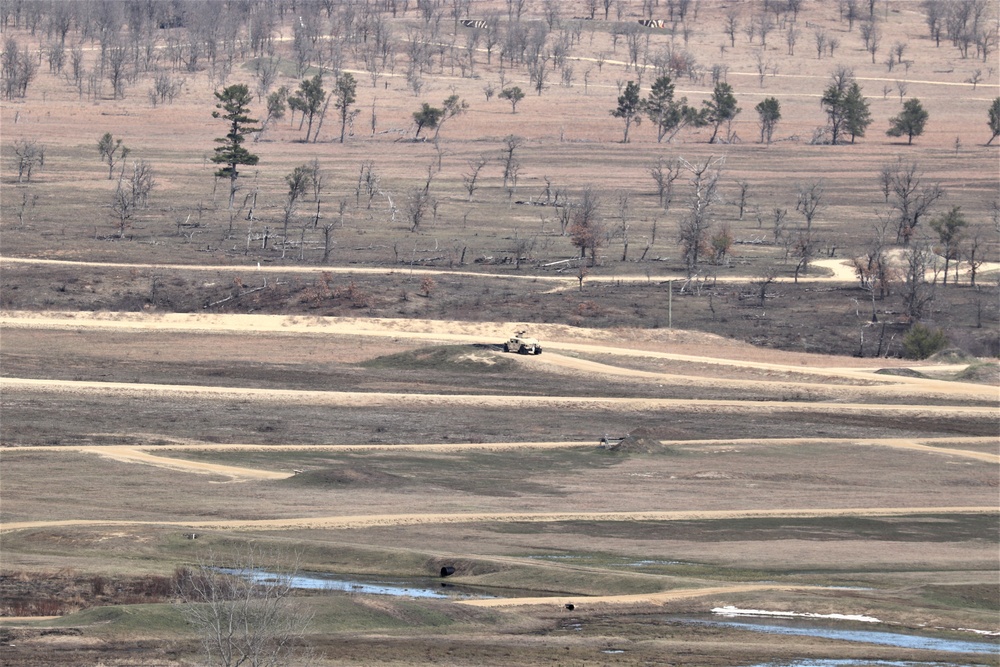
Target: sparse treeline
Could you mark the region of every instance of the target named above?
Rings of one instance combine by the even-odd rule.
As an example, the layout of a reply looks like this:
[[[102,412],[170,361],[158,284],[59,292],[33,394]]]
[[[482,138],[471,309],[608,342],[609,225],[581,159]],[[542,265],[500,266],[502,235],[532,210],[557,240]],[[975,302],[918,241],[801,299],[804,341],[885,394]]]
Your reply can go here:
[[[258,163],[245,141],[259,139],[272,122],[290,115],[302,142],[318,143],[331,104],[338,126],[322,140],[342,143],[357,135],[356,120],[371,102],[371,135],[378,133],[378,92],[392,74],[414,97],[407,138],[427,138],[432,131],[437,160],[410,170],[419,183],[391,184],[372,159],[361,163],[353,200],[358,215],[381,215],[413,233],[423,233],[437,218],[443,197],[441,127],[471,106],[456,93],[439,104],[424,100],[427,80],[435,76],[490,77],[483,89],[489,104],[494,94],[516,114],[540,95],[556,95],[612,65],[622,70],[616,105],[608,111],[624,124],[622,142],[632,142],[649,125],[644,140],[669,143],[689,128],[709,127],[701,136],[708,143],[735,143],[740,91],[727,81],[726,50],[751,49],[761,89],[779,71],[767,48],[783,36],[790,57],[811,30],[816,58],[832,60],[827,87],[817,86],[815,144],[855,143],[873,123],[868,100],[852,69],[835,62],[843,38],[872,58],[885,53],[890,71],[912,65],[905,41],[885,46],[885,0],[839,2],[839,19],[848,29],[839,39],[822,27],[801,25],[799,1],[749,3],[726,12],[719,64],[700,63],[687,47],[698,20],[699,2],[641,2],[641,16],[663,22],[643,25],[634,19],[640,2],[588,2],[589,19],[604,17],[612,51],[593,51],[597,23],[566,15],[562,3],[496,2],[480,17],[471,1],[294,2],[287,0],[228,2],[22,1],[1,4],[3,96],[25,97],[43,62],[83,97],[122,99],[146,81],[150,105],[171,104],[190,77],[208,77],[219,103],[216,116],[231,123],[216,152],[217,177],[228,181],[228,225],[221,242],[245,253],[279,253],[284,260],[329,262],[349,209],[349,195],[335,199],[336,215],[323,211],[331,189],[319,160],[299,165],[282,177],[288,192],[261,193],[261,178],[237,178],[239,167]],[[621,261],[645,260],[657,237],[671,239],[692,287],[729,261],[735,238],[728,224],[749,213],[758,220],[759,244],[775,246],[776,257],[759,292],[762,304],[778,267],[797,280],[824,251],[832,258],[837,248],[824,240],[819,220],[828,204],[822,181],[802,183],[764,203],[745,180],[727,184],[724,159],[683,157],[678,150],[636,170],[654,179],[657,217],[637,220],[636,211],[649,191],[639,187],[607,193],[594,184],[556,183],[544,175],[545,192],[524,194],[525,137],[510,134],[471,160],[461,178],[471,210],[487,183],[507,207],[524,202],[551,206],[558,230],[548,252],[559,255],[571,249],[577,264],[601,264],[605,248],[621,243]],[[944,283],[954,263],[965,261],[974,283],[977,253],[960,210],[933,219],[944,189],[923,179],[915,161],[888,163],[879,177],[885,200],[867,262],[857,268],[861,286],[882,298],[898,288],[901,277],[882,266],[887,246],[898,245],[927,268],[935,248],[944,259]],[[995,52],[996,29],[992,6],[980,0],[922,3],[933,40],[947,36],[966,59]],[[113,209],[121,238],[136,207],[145,205],[154,182],[148,166],[135,163],[129,180],[125,147],[108,132],[99,142],[99,153],[118,183]],[[886,133],[912,141],[922,133],[929,116],[915,98],[903,104],[905,80],[897,86],[903,111],[891,120]],[[771,144],[783,118],[779,97],[769,95],[756,105],[760,144]],[[515,229],[509,253],[516,268],[534,259],[539,234]],[[17,148],[19,176],[27,180],[44,162],[44,152],[25,142]],[[908,316],[919,320],[926,295],[914,269],[909,283]],[[705,87],[701,102],[674,94],[679,83]],[[257,202],[260,193],[283,202],[275,215]],[[999,134],[996,101],[989,110],[990,142]],[[448,262],[465,264],[465,247]],[[801,224],[792,224],[788,209],[802,215]],[[236,224],[246,220],[245,244]],[[725,211],[738,200],[738,218]],[[593,102],[606,110],[615,98]],[[629,257],[629,244],[646,248]],[[406,261],[394,244],[394,262]],[[261,164],[277,180],[276,166]]]
[[[318,99],[323,77],[330,85],[346,66],[364,71],[374,89],[387,74],[402,75],[413,95],[421,96],[426,78],[443,73],[460,77],[482,76],[482,64],[491,65],[500,83],[488,82],[486,91],[498,90],[516,113],[525,89],[509,82],[515,75],[540,96],[558,85],[573,86],[582,65],[585,88],[595,65],[599,72],[612,56],[631,78],[618,84],[621,97],[636,96],[611,112],[624,121],[626,142],[633,126],[648,117],[659,141],[669,140],[685,127],[711,126],[710,142],[733,139],[732,123],[740,108],[727,77],[726,49],[737,49],[737,36],[744,38],[759,72],[761,87],[779,68],[766,54],[768,40],[783,31],[791,55],[804,30],[813,30],[817,57],[834,58],[839,43],[822,24],[800,25],[801,1],[750,3],[729,10],[721,27],[729,43],[722,44],[719,64],[701,62],[686,48],[698,18],[699,2],[604,1],[602,30],[609,33],[613,52],[592,53],[596,18],[602,14],[595,0],[585,16],[569,16],[561,4],[547,0],[538,5],[510,0],[479,7],[470,0],[387,0],[300,2],[289,0],[249,0],[238,2],[151,0],[140,2],[21,0],[0,4],[0,29],[6,34],[0,59],[1,93],[8,99],[25,96],[42,62],[88,98],[123,98],[144,82],[150,105],[169,104],[182,92],[187,78],[205,73],[216,88],[228,86],[236,68],[248,64],[257,103],[268,103],[267,119],[273,119],[272,102],[285,101],[306,125],[305,141],[317,141],[328,98]],[[999,40],[995,8],[988,0],[926,0],[921,3],[930,37],[939,45],[944,37],[957,47],[963,59],[990,56]],[[850,68],[838,64],[833,73],[835,89],[822,91],[829,124],[812,141],[838,143],[863,137],[869,118],[866,99]],[[881,48],[888,52],[888,67],[911,67],[906,41],[882,45],[887,0],[839,0],[838,17],[854,40],[875,58]],[[708,86],[713,87],[699,110],[673,98],[673,86],[680,80]],[[770,143],[781,116],[779,99],[760,107],[760,141]],[[301,81],[298,91],[271,96],[279,77],[291,69]],[[639,96],[646,77],[653,79],[648,99]],[[966,79],[975,87],[984,77],[978,68]],[[352,117],[341,111],[341,141]],[[912,143],[914,123],[900,129]],[[899,81],[901,104],[905,91],[905,75]],[[644,24],[629,17],[650,17]],[[16,30],[29,36],[19,41]]]

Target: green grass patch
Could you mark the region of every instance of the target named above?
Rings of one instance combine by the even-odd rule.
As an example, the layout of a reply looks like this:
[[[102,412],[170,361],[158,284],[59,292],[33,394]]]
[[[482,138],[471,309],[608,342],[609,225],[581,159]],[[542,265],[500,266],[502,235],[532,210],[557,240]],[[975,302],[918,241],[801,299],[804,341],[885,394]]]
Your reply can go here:
[[[53,620],[48,624],[52,627],[73,627],[88,626],[103,634],[117,634],[157,636],[189,634],[192,630],[182,614],[182,605],[172,604],[140,604],[133,605],[94,607]]]
[[[827,541],[866,540],[909,542],[956,542],[972,540],[988,540],[996,543],[1000,537],[1000,527],[995,514],[970,514],[966,515],[922,515],[902,517],[837,517],[791,518],[777,517],[696,521],[645,521],[629,522],[571,521],[554,523],[538,522],[514,522],[490,526],[496,532],[519,534],[578,534],[603,538],[655,540],[680,540],[701,542],[770,541],[794,539]]]
[[[297,597],[289,603],[294,607],[304,607],[313,615],[306,632],[319,633],[388,630],[411,628],[434,628],[451,626],[466,613],[463,609],[449,610],[450,604],[437,604],[414,600],[364,597],[335,593]],[[184,616],[185,604],[148,604],[139,605],[95,607],[49,621],[38,623],[38,627],[64,628],[69,627],[86,627],[90,633],[106,636],[123,636],[174,637],[197,634],[197,629],[190,625]]]
[[[309,632],[319,633],[381,631],[410,628],[423,628],[427,629],[448,627],[464,620],[469,616],[476,616],[475,612],[469,613],[470,608],[460,607],[449,602],[433,602],[391,598],[383,596],[365,598],[351,595],[332,594],[310,597],[303,600],[313,614]],[[479,614],[485,618],[493,614]]]
[[[995,612],[1000,612],[1000,584],[988,584],[931,585],[922,588],[922,596],[924,600],[936,604],[942,604],[950,607],[979,609]]]
[[[448,452],[375,451],[357,452],[334,452],[318,450],[294,451],[186,451],[162,452],[166,456],[252,468],[275,469],[302,469],[302,474],[267,483],[298,488],[325,488],[329,489],[370,488],[432,487],[484,496],[509,497],[532,493],[556,495],[563,493],[558,487],[541,479],[566,478],[576,473],[615,466],[625,461],[627,457],[590,447],[543,450],[520,449],[497,451],[472,450]]]

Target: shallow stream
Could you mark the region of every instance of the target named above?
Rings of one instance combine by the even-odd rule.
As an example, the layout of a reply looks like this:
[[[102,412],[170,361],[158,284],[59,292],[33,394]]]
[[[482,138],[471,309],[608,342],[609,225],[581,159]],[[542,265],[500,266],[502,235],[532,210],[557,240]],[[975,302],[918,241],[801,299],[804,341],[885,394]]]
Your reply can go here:
[[[539,596],[545,593],[470,586],[450,583],[446,579],[430,577],[401,580],[397,579],[354,577],[346,578],[342,575],[330,575],[322,573],[306,572],[289,577],[262,570],[241,571],[221,569],[231,574],[239,574],[254,582],[263,583],[287,579],[292,587],[297,589],[339,591],[360,594],[381,595],[430,599],[485,599],[501,597]]]
[[[873,630],[869,627],[859,628],[852,623],[834,624],[802,619],[766,619],[719,620],[694,617],[668,617],[672,620],[693,624],[733,628],[771,634],[806,636],[890,646],[902,648],[932,650],[971,654],[989,654],[1000,655],[1000,643],[935,637],[883,630]]]

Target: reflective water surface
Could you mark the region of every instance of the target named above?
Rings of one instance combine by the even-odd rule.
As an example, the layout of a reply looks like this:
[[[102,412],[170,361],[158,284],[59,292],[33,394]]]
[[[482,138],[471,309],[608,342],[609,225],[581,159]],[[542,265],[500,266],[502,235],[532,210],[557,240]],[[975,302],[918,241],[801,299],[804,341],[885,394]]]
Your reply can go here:
[[[903,648],[922,649],[974,654],[1000,654],[1000,644],[993,642],[959,640],[924,636],[899,632],[854,628],[847,624],[841,627],[804,620],[769,619],[765,621],[750,619],[738,621],[728,620],[713,620],[694,618],[682,618],[682,622],[719,627],[729,627],[771,634],[807,636],[891,646]]]
[[[361,594],[381,595],[431,599],[482,599],[502,597],[497,591],[455,584],[431,577],[409,580],[394,580],[379,578],[345,577],[341,575],[330,575],[322,573],[305,572],[290,576],[262,570],[235,570],[220,568],[221,571],[238,575],[257,583],[286,581],[295,589],[339,591]],[[521,591],[503,591],[503,595],[510,596],[521,595]]]

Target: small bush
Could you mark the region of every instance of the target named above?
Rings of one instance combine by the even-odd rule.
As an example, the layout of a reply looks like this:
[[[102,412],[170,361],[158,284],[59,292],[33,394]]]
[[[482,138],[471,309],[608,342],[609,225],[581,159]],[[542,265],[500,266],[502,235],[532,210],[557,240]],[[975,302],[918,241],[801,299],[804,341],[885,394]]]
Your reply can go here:
[[[907,358],[924,359],[945,348],[949,342],[943,331],[939,329],[933,331],[917,322],[910,330],[902,340]]]

